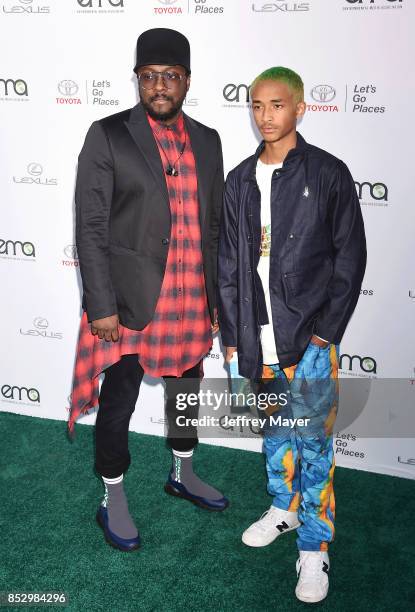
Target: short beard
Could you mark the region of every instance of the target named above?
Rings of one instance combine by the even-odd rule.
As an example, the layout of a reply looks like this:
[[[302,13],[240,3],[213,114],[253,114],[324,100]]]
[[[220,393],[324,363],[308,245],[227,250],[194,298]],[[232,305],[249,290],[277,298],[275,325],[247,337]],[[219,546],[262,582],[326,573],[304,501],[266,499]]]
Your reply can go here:
[[[179,112],[181,110],[184,99],[184,97],[178,101],[176,105],[173,105],[171,109],[167,112],[156,112],[148,103],[143,100],[141,102],[143,106],[151,118],[157,121],[161,121],[162,122],[167,121],[175,117]],[[171,98],[167,96],[161,96],[168,101],[172,102]],[[150,100],[150,102],[154,101],[158,96],[153,96]]]

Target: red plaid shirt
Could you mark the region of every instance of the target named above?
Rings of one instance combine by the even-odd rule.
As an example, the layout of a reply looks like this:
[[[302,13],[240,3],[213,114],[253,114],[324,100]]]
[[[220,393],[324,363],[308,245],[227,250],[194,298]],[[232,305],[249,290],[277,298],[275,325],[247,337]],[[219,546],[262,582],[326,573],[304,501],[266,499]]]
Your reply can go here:
[[[201,360],[212,345],[212,336],[203,271],[196,166],[188,135],[186,135],[183,114],[176,123],[168,128],[147,117],[156,140],[163,166],[167,168],[169,161],[178,171],[178,176],[166,175],[172,221],[170,241],[165,273],[160,294],[152,321],[140,332],[119,325],[119,341],[107,342],[91,334],[85,311],[81,320],[75,367],[68,427],[71,433],[79,415],[86,412],[97,404],[99,392],[99,374],[116,362],[125,354],[137,353],[139,361],[145,372],[154,378],[166,375],[178,376]],[[183,154],[178,158],[186,138],[186,144]]]

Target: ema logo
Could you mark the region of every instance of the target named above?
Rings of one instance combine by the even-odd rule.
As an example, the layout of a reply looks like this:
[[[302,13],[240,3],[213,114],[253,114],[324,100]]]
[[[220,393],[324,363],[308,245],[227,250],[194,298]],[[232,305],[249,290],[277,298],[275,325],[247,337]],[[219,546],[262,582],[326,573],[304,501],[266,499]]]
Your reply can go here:
[[[345,353],[340,356],[339,363],[339,368],[342,370],[346,370],[349,372],[355,371],[356,367],[366,374],[377,374],[377,364],[374,358],[370,357],[361,357],[357,355],[352,356]]]
[[[60,94],[65,97],[56,97],[56,104],[82,104],[81,100],[77,97],[73,97],[78,93],[79,88],[78,84],[72,80],[67,79],[59,82],[58,85],[58,90]]]
[[[22,79],[18,79],[14,80],[9,78],[8,79],[0,78],[0,96],[6,96],[7,99],[10,99],[9,96],[13,97],[13,93],[20,98],[23,96],[28,96],[28,87],[26,82]]]
[[[252,11],[257,12],[263,13],[276,12],[301,12],[310,10],[310,2],[289,2],[281,0],[277,0],[277,2],[261,4],[252,3]]]
[[[124,0],[77,0],[78,4],[79,5],[84,8],[91,8],[89,9],[97,8],[101,9],[107,7],[120,8],[124,8]]]
[[[403,0],[345,0],[350,5],[357,5],[349,8],[363,9],[374,8],[400,8],[403,3]]]
[[[339,112],[338,106],[329,104],[336,96],[336,90],[333,86],[325,84],[317,85],[311,89],[310,94],[313,100],[319,104],[307,104],[307,110],[314,112]]]
[[[370,183],[367,181],[360,183],[356,181],[355,182],[358,197],[362,205],[375,206],[388,206],[388,188],[383,182]],[[368,194],[372,200],[364,200],[365,195],[367,197]]]
[[[24,14],[46,14],[50,13],[50,6],[33,6],[33,0],[19,0],[20,5],[7,6],[3,5],[3,13]]]
[[[223,92],[223,98],[228,102],[235,103],[237,104],[225,104],[225,106],[233,107],[239,105],[244,107],[248,106],[249,102],[249,86],[245,84],[240,84],[238,85],[231,83],[224,85]]]
[[[0,257],[11,259],[20,259],[35,260],[36,256],[34,243],[30,242],[15,241],[9,240],[5,240],[0,238]]]
[[[30,162],[27,167],[27,173],[32,176],[25,176],[18,178],[13,175],[13,182],[20,184],[33,184],[49,186],[57,186],[57,180],[53,178],[42,177],[43,172],[43,168],[41,164],[34,162]]]
[[[0,393],[3,399],[0,401],[7,401],[18,402],[26,404],[31,403],[40,403],[40,394],[38,390],[34,388],[21,387],[4,384],[1,388]]]

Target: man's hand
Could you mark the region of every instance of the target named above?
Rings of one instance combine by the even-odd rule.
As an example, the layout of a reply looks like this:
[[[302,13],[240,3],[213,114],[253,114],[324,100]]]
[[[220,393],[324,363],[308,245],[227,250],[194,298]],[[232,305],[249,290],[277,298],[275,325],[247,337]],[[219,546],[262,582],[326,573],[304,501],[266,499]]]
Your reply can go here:
[[[225,347],[226,354],[225,357],[225,362],[228,363],[230,362],[234,353],[237,349],[237,347]]]
[[[218,332],[219,331],[218,314],[217,308],[214,308],[214,323],[212,324],[211,325],[212,334],[214,334]]]
[[[326,348],[329,344],[329,342],[322,339],[315,335],[313,335],[310,341],[311,343],[320,346],[318,347]]]
[[[91,333],[94,335],[98,335],[99,338],[109,342],[112,341],[116,342],[119,338],[119,333],[118,329],[119,321],[118,314],[96,320],[91,322]]]

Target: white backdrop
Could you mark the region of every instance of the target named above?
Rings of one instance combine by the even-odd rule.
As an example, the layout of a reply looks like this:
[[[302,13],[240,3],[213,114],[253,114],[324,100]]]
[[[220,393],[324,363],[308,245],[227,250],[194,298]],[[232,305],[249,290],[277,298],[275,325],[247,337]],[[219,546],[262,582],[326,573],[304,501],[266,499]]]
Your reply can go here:
[[[290,66],[304,78],[308,111],[299,128],[306,139],[345,160],[355,178],[366,225],[369,257],[361,299],[341,345],[341,376],[366,380],[372,385],[363,415],[367,422],[393,424],[395,434],[373,436],[356,422],[335,437],[337,464],[415,478],[414,436],[406,417],[415,404],[414,310],[415,294],[413,255],[414,218],[410,161],[412,150],[413,60],[415,49],[411,28],[415,14],[414,0],[275,0],[271,2],[237,0],[0,0],[0,99],[2,136],[0,256],[2,343],[0,379],[0,410],[66,420],[80,313],[80,281],[74,241],[73,196],[77,156],[91,121],[135,105],[138,96],[132,69],[137,35],[150,27],[173,27],[188,36],[192,50],[192,85],[184,108],[188,114],[220,131],[227,171],[253,152],[257,145],[246,99],[246,86],[261,70],[274,65]],[[130,429],[153,434],[163,434],[163,387],[159,381],[147,380],[143,386]],[[218,339],[205,363],[206,377],[225,377]],[[214,439],[213,443],[260,450],[259,439]],[[352,409],[351,400],[341,402],[341,411]],[[92,424],[96,414],[90,414],[81,421]],[[389,393],[375,386],[383,379]],[[400,384],[392,391],[389,378]]]

